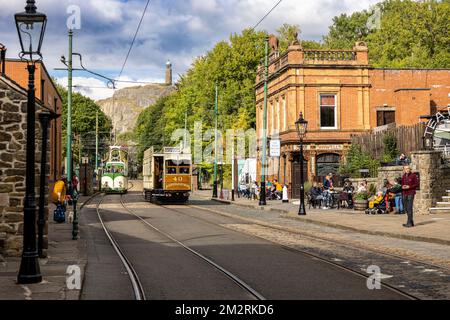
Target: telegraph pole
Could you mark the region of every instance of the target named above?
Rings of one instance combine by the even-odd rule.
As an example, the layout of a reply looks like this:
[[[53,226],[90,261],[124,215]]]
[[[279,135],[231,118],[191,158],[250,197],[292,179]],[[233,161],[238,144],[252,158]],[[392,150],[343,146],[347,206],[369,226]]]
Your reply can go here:
[[[267,144],[267,108],[268,74],[268,66],[269,44],[269,36],[266,36],[265,41],[265,67],[264,90],[264,102],[263,121],[262,144],[262,158],[261,173],[262,171],[261,178],[261,183],[260,198],[259,205],[262,206],[266,205],[266,188],[265,184],[266,178],[265,168],[266,164]]]
[[[72,187],[71,180],[72,182],[72,65],[73,67],[72,60],[72,50],[73,32],[70,28],[69,33],[69,45],[68,68],[68,94],[67,125],[67,138],[66,155],[67,161],[66,172],[69,188],[70,191]]]
[[[213,198],[217,198],[218,196],[218,188],[217,181],[218,167],[217,169],[218,161],[218,154],[217,156],[218,143],[217,139],[218,137],[217,133],[218,125],[218,86],[216,81],[215,90],[215,151],[214,172],[213,193]]]
[[[96,116],[96,145],[95,162],[95,166],[94,170],[97,170],[98,168],[98,157],[99,139],[98,134],[99,136],[99,124],[98,111],[97,109]]]

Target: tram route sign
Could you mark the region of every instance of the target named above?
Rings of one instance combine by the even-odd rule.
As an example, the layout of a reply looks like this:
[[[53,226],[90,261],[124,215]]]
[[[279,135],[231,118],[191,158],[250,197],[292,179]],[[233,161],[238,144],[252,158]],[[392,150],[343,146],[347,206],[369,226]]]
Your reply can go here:
[[[82,157],[82,164],[88,164],[89,162],[89,158],[87,157]]]

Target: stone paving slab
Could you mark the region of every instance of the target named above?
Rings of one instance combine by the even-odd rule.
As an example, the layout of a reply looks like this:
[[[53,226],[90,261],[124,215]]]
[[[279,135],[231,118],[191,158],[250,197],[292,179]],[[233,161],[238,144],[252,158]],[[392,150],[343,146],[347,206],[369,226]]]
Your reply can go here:
[[[4,257],[0,256],[0,300],[79,300],[81,290],[69,290],[66,283],[67,271],[68,266],[73,265],[80,267],[81,273],[81,283],[82,283],[87,262],[86,253],[86,244],[82,237],[75,241],[72,238],[72,224],[67,222],[62,224],[55,223],[50,216],[49,223],[49,239],[48,258],[39,260],[41,272],[43,279],[42,283],[27,285],[19,285],[16,281],[18,272],[20,265],[20,258],[12,257]],[[89,197],[80,197],[79,205],[81,206]]]
[[[450,214],[415,215],[416,228],[405,228],[401,225],[406,223],[406,215],[397,215],[393,214],[385,215],[367,215],[362,212],[344,209],[340,210],[327,210],[307,208],[307,216],[298,216],[298,204],[294,203],[283,203],[280,201],[267,201],[267,206],[263,207],[259,206],[257,201],[239,198],[236,198],[234,202],[228,200],[214,199],[212,200],[228,203],[232,203],[239,206],[255,209],[275,212],[279,213],[281,217],[288,219],[293,219],[315,224],[354,231],[367,234],[386,236],[396,238],[450,245]],[[195,195],[211,199],[211,191],[197,191]]]

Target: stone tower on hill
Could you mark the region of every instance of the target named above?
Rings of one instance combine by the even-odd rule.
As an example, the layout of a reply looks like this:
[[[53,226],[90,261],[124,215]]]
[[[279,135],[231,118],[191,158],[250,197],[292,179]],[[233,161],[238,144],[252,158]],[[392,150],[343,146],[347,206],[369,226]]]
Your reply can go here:
[[[170,61],[167,61],[166,66],[165,83],[166,85],[171,86],[173,82],[172,75],[172,65]]]

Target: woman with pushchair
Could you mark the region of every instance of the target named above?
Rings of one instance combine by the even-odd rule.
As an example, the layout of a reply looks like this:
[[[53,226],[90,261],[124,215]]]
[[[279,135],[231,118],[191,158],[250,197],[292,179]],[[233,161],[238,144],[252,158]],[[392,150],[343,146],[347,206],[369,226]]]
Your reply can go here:
[[[397,214],[404,214],[404,209],[402,191],[403,191],[402,186],[402,179],[403,178],[399,177],[394,181],[396,181],[395,185],[391,187],[388,191],[389,193],[394,195],[395,206],[395,210]]]

